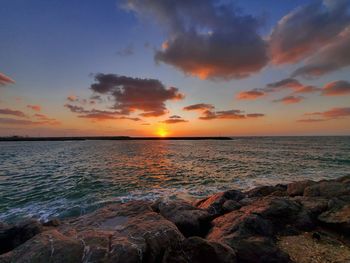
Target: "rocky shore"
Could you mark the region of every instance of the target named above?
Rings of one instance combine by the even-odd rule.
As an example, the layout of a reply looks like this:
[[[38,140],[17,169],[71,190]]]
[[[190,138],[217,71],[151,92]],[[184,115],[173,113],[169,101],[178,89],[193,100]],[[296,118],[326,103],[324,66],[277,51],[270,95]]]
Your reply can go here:
[[[65,262],[116,262],[120,263],[139,262],[188,263],[211,262],[215,263],[244,262],[298,262],[302,263],[327,262],[350,262],[350,175],[339,179],[316,182],[312,181],[302,181],[284,185],[258,187],[248,191],[229,190],[192,203],[180,200],[175,201],[159,200],[155,202],[140,201],[109,205],[94,212],[77,218],[60,221],[56,219],[43,223],[33,220],[29,220],[14,225],[0,224],[0,263],[17,262]]]

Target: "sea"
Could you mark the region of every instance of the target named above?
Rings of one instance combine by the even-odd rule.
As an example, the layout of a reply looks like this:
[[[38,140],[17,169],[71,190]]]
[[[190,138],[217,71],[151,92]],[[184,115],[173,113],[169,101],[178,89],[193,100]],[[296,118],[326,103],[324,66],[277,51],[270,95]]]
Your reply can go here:
[[[0,220],[11,223],[30,217],[34,217],[44,221],[53,218],[65,218],[84,214],[111,203],[133,200],[155,200],[159,198],[191,200],[204,197],[217,192],[233,189],[247,190],[257,186],[266,185],[284,184],[294,181],[309,179],[314,180],[329,179],[350,175],[350,137],[234,137],[230,140],[199,140],[110,141],[66,141],[0,142]]]

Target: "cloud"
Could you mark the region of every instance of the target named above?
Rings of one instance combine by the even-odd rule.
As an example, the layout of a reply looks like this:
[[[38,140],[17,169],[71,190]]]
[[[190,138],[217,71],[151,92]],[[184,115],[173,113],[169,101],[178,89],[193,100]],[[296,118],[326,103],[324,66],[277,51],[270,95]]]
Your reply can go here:
[[[311,123],[320,122],[327,121],[324,119],[314,119],[308,118],[310,119],[300,119],[296,121],[298,122],[307,123]]]
[[[134,48],[132,44],[130,44],[128,45],[122,49],[118,51],[117,50],[117,55],[121,57],[125,57],[130,56],[134,54]]]
[[[26,118],[27,116],[26,114],[21,111],[9,109],[7,108],[3,109],[0,109],[0,114],[5,115],[10,115],[18,117],[22,117]]]
[[[0,72],[0,86],[6,86],[4,85],[14,84],[15,82],[14,80],[4,74]]]
[[[350,3],[348,0],[337,0],[333,1],[329,0],[319,1],[313,1],[309,4],[305,5],[294,10],[282,18],[273,30],[270,36],[270,50],[272,58],[272,62],[276,64],[293,63],[300,61],[313,53],[320,48],[332,42],[337,35],[347,26],[350,24],[350,16],[348,10]]]
[[[296,89],[295,89],[294,93],[310,93],[319,92],[320,90],[320,88],[310,85],[306,86],[302,86]]]
[[[284,104],[293,104],[301,102],[301,101],[305,98],[301,96],[297,96],[289,95],[291,96],[287,96],[280,99],[275,100],[272,102],[278,102],[276,103],[280,102]]]
[[[110,111],[93,109],[89,110],[81,106],[79,106],[68,104],[63,105],[71,111],[71,112],[81,114],[77,116],[80,118],[91,119],[95,121],[116,120],[125,120],[140,121],[141,119],[136,117],[132,117],[122,116],[122,114],[118,111]]]
[[[71,102],[75,102],[79,100],[77,96],[73,95],[69,95],[67,98],[68,101]]]
[[[143,111],[138,115],[145,117],[154,117],[161,116],[167,113],[165,102],[169,100],[179,100],[184,98],[184,95],[179,92],[177,88],[173,87],[166,88],[159,80],[153,79],[147,79],[135,78],[111,74],[100,74],[95,75],[95,83],[91,85],[91,89],[96,93],[106,95],[111,95],[114,100],[114,109],[118,110],[120,114],[127,115],[135,111]]]
[[[350,84],[348,81],[344,81],[340,80],[341,81],[336,81],[326,84],[322,90],[322,95],[325,96],[335,96],[350,95]]]
[[[254,100],[258,98],[262,97],[266,95],[265,92],[256,89],[254,90],[239,92],[236,96],[236,98],[239,100]]]
[[[188,111],[200,111],[211,110],[215,108],[212,104],[209,104],[202,103],[198,104],[195,104],[184,107],[183,110]]]
[[[350,107],[336,107],[327,111],[321,112],[306,113],[305,115],[311,115],[322,116],[323,118],[330,119],[335,119],[339,118],[346,117],[350,116]]]
[[[41,106],[39,105],[27,105],[27,109],[28,108],[34,111],[40,112],[41,110]]]
[[[187,74],[193,75],[203,79],[230,79],[247,77],[253,73],[259,72],[268,62],[267,44],[258,33],[261,23],[258,19],[250,15],[243,14],[242,11],[227,1],[202,0],[182,1],[164,0],[160,1],[156,0],[125,0],[125,8],[133,11],[141,16],[154,19],[165,28],[168,34],[167,39],[163,44],[161,49],[157,50],[155,54],[155,61],[162,62],[171,65]]]
[[[34,113],[34,117],[39,120],[40,123],[41,121],[41,124],[58,125],[62,124],[61,123],[61,122],[53,118],[48,117],[47,115],[43,114],[36,113],[35,115]]]
[[[160,122],[163,122],[161,123],[171,124],[184,123],[189,121],[182,119],[182,117],[175,115],[171,116],[166,120]]]
[[[57,121],[39,121],[23,120],[8,118],[0,118],[0,124],[11,125],[58,125],[61,123]]]
[[[293,78],[288,78],[279,81],[267,84],[264,90],[266,92],[274,92],[286,89],[298,89],[302,87],[303,85],[297,80]]]
[[[301,119],[297,120],[297,122],[310,123],[320,122],[332,120],[341,118],[350,117],[350,107],[336,107],[329,110],[322,112],[318,112],[306,113],[303,115],[308,116],[317,116],[320,118],[311,118]]]
[[[183,110],[188,111],[197,111],[201,112],[201,116],[198,118],[201,120],[225,119],[238,119],[255,118],[262,117],[266,115],[258,113],[249,114],[245,115],[243,111],[234,109],[232,110],[215,111],[215,107],[211,104],[200,103],[198,104],[194,104],[183,108]]]
[[[318,50],[313,56],[306,60],[304,65],[298,68],[293,72],[291,76],[294,77],[301,76],[305,78],[315,78],[340,69],[346,67],[350,66],[350,26],[349,26],[335,38],[330,44],[326,45]]]

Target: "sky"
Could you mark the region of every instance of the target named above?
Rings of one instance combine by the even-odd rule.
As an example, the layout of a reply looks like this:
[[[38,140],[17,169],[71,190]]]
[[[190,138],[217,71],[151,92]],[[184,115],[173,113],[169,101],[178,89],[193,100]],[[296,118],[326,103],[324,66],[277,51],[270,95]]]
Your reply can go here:
[[[310,135],[350,135],[350,0],[224,0],[220,1],[208,0],[106,0],[102,1],[88,0],[2,0],[0,11],[0,136],[91,136],[95,135],[162,136],[229,136]]]

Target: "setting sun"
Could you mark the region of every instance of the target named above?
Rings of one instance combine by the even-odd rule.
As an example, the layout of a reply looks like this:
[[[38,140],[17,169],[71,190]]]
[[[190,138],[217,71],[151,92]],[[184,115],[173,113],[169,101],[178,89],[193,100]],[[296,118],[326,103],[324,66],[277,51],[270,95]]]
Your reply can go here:
[[[162,137],[166,137],[169,133],[164,127],[159,127],[161,128],[158,128],[157,132],[156,132],[158,136]]]

